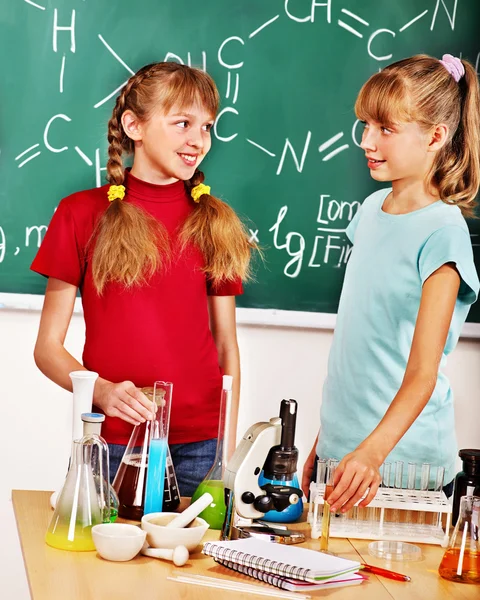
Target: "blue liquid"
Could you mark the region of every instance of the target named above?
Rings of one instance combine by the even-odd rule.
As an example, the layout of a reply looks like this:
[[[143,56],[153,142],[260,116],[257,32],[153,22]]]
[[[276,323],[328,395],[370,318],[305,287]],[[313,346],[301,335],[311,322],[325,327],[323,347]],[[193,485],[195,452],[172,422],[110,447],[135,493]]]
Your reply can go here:
[[[287,508],[280,512],[275,510],[268,511],[262,519],[266,521],[281,523],[289,523],[297,521],[302,516],[303,510],[303,502],[301,498],[297,504],[289,505]],[[285,480],[278,480],[266,479],[263,470],[259,477],[259,485],[261,486],[267,483],[276,484],[298,488],[300,487],[297,475],[294,475],[292,480],[287,481]]]
[[[152,439],[150,443],[148,462],[147,476],[144,509],[144,514],[158,512],[162,512],[166,463],[167,451],[167,442],[163,439]]]

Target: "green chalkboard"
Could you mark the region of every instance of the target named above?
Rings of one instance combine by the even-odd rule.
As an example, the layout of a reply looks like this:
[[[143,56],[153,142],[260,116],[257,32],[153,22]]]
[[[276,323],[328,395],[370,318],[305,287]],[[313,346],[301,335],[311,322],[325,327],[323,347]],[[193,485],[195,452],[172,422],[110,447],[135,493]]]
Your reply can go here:
[[[360,203],[377,186],[369,177],[362,151],[357,146],[360,133],[352,110],[356,94],[369,75],[388,63],[415,53],[463,55],[479,65],[479,0],[409,0],[382,2],[375,0],[135,0],[16,0],[2,3],[0,14],[0,42],[3,57],[0,99],[0,292],[43,294],[45,280],[29,272],[29,266],[59,199],[75,191],[103,184],[106,152],[106,126],[117,91],[132,73],[148,62],[174,60],[208,69],[216,81],[223,101],[214,132],[213,148],[203,168],[215,193],[229,201],[249,222],[249,228],[265,249],[266,263],[258,265],[256,282],[248,285],[239,305],[245,307],[335,313],[350,248],[344,230]],[[473,307],[469,320],[480,322],[480,307]],[[472,236],[480,235],[480,223],[471,223]],[[480,256],[475,245],[477,264]]]

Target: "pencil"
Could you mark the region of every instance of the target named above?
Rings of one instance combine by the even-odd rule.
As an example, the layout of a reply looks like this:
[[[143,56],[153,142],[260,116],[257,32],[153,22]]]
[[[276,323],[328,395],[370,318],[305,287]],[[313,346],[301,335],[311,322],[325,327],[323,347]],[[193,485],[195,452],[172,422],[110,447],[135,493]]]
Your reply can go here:
[[[407,582],[412,580],[409,576],[385,569],[364,563],[361,564],[361,569],[365,571],[376,575],[385,577],[394,580],[399,581],[403,581]]]

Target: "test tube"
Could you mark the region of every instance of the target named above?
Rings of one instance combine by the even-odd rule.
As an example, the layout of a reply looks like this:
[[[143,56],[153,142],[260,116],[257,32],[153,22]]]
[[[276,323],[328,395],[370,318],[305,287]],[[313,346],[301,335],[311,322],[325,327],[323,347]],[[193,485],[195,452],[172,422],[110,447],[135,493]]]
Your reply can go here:
[[[395,461],[394,487],[397,489],[403,489],[403,473],[404,461]],[[394,524],[398,524],[400,520],[400,513],[399,509],[394,509],[393,516]],[[398,497],[395,499],[398,500]]]
[[[427,491],[429,486],[430,474],[430,463],[423,463],[422,466],[421,476],[420,491]],[[425,511],[420,511],[418,521],[420,525],[425,525]]]
[[[383,466],[382,477],[382,481],[381,488],[390,488],[391,466],[391,462],[385,462]],[[380,513],[380,518],[379,531],[382,535],[383,531],[383,527],[385,520],[385,506],[382,506]]]
[[[320,505],[316,500],[319,494],[325,483],[326,465],[326,460],[318,458],[317,462],[315,480],[315,495],[310,494],[309,510],[308,519],[312,526],[317,526],[317,523],[314,523],[314,514],[317,514],[320,506],[322,506],[322,510],[324,505]],[[315,507],[317,511],[314,510]]]
[[[382,487],[390,488],[391,467],[391,463],[389,462],[385,462],[383,466],[382,481]]]
[[[408,463],[407,482],[407,490],[416,490],[416,463],[410,462]],[[408,510],[406,514],[406,523],[411,526],[413,522],[413,511]],[[409,496],[407,501],[411,502],[413,497]]]
[[[445,468],[440,465],[437,469],[435,487],[435,492],[439,492],[437,502],[440,504],[442,500],[442,495],[441,493],[443,489],[445,472]],[[442,527],[442,513],[443,512],[439,511],[437,516],[436,523],[437,527]]]
[[[319,459],[317,465],[317,471],[316,478],[317,486],[320,486],[323,490],[325,494],[324,488],[326,479],[327,465],[327,461],[324,459]],[[325,507],[322,504],[322,514],[323,516],[323,511]],[[317,492],[318,494],[318,487]]]
[[[318,459],[317,463],[316,482],[317,486],[322,485],[325,483],[326,468],[327,464],[325,459]]]
[[[408,463],[407,482],[407,489],[410,490],[415,490],[416,488],[416,463],[410,462]]]
[[[404,462],[402,461],[396,461],[395,466],[395,472],[394,485],[396,489],[402,489],[403,487],[403,472]]]
[[[333,490],[334,474],[339,462],[338,460],[333,459],[329,459],[326,470],[326,482],[324,498],[324,507],[322,521],[320,544],[320,550],[324,552],[328,551],[329,534],[331,517],[330,506],[327,500]]]
[[[379,508],[377,507],[368,506],[366,510],[367,510],[367,521],[369,528],[370,532],[374,532],[376,529],[377,524],[379,520]],[[374,499],[374,501],[376,497],[375,495]]]

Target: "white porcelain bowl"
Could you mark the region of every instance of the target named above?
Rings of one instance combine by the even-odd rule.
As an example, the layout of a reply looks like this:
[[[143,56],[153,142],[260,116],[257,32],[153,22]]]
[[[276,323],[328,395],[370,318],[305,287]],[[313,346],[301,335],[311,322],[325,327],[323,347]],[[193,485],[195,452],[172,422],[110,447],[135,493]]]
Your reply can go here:
[[[137,526],[131,524],[113,523],[107,523],[92,526],[92,536],[97,552],[105,559],[112,561],[128,561],[135,557],[141,550],[145,541],[146,536],[146,532],[141,529]]]
[[[185,546],[190,552],[194,551],[202,539],[209,526],[205,520],[198,517],[187,527],[183,528],[167,528],[166,525],[174,518],[178,516],[178,513],[159,512],[144,515],[141,520],[141,527],[146,532],[148,545],[155,548],[172,549],[180,545]]]

